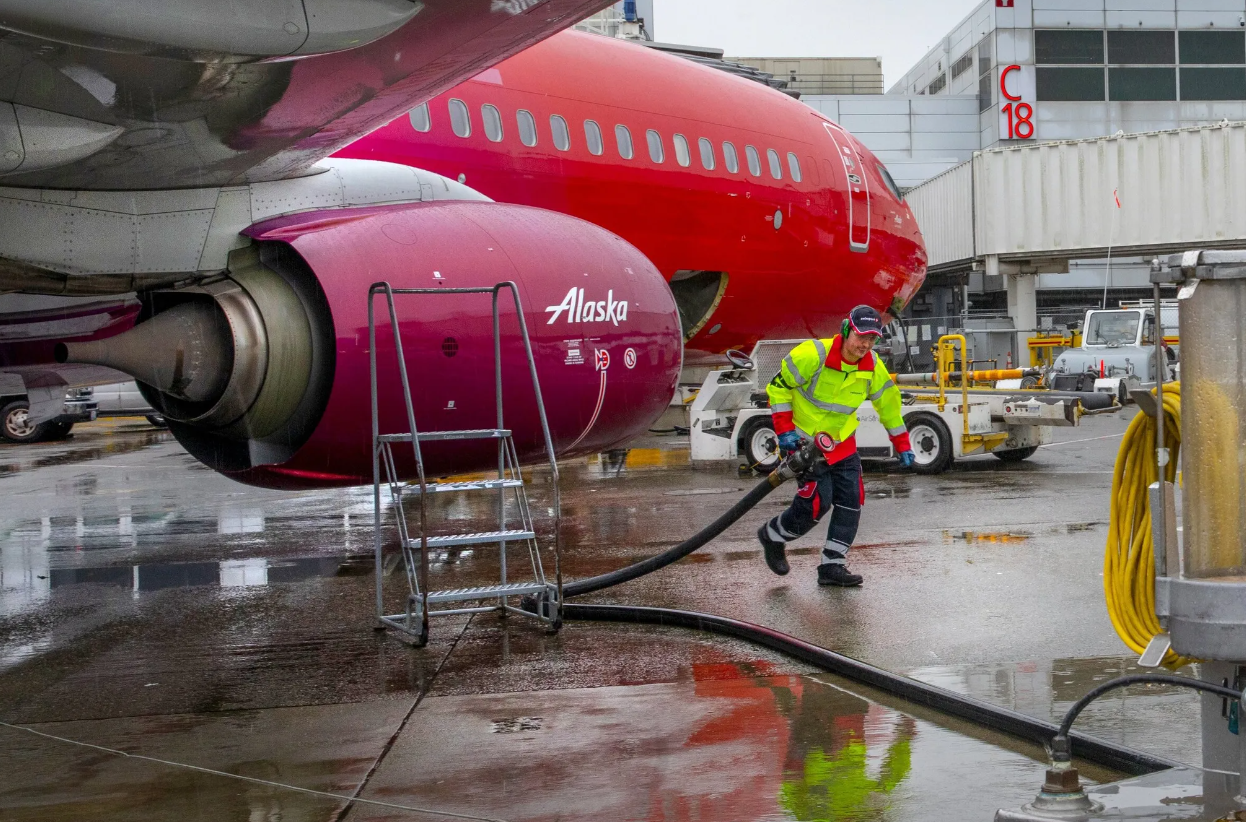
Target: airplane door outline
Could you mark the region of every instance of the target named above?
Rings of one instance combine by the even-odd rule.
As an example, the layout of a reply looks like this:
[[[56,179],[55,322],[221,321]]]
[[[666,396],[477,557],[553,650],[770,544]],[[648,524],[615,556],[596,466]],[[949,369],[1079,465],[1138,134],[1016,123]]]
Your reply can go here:
[[[824,120],[823,125],[832,142],[841,161],[849,194],[848,201],[849,245],[852,251],[863,252],[868,250],[871,233],[871,217],[869,184],[862,160],[843,133],[837,134],[838,129]]]

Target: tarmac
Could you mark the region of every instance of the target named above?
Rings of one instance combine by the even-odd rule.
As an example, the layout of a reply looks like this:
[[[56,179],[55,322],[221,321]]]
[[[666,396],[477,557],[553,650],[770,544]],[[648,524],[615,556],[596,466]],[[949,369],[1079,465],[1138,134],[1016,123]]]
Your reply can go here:
[[[1031,800],[1042,778],[1043,751],[896,700],[746,643],[675,629],[569,622],[554,636],[524,617],[454,616],[433,620],[429,647],[414,650],[375,628],[372,489],[280,493],[245,487],[201,467],[167,433],[134,418],[82,425],[64,442],[0,447],[0,722],[0,816],[7,820],[538,820],[978,820]],[[1101,572],[1113,459],[1132,410],[1056,430],[1056,441],[1022,464],[973,457],[942,476],[917,476],[887,464],[867,468],[862,525],[848,565],[867,579],[860,590],[820,589],[814,581],[822,535],[816,530],[789,550],[793,573],[780,579],[767,571],[754,535],[758,526],[786,506],[794,487],[780,488],[711,545],[657,573],[583,599],[706,611],[771,627],[879,666],[1053,721],[1095,683],[1131,670],[1135,659],[1114,634],[1104,607]],[[563,578],[576,579],[613,569],[673,545],[714,519],[759,480],[730,466],[690,464],[686,438],[653,435],[631,449],[563,464]],[[1092,706],[1077,723],[1082,731],[1185,762],[1199,760],[1198,700],[1188,692],[1157,688],[1118,692]],[[496,548],[439,553],[430,569],[435,589],[480,584],[496,573]],[[494,497],[437,499],[432,520],[460,532],[488,528]],[[548,512],[549,473],[533,468],[529,490],[541,523]],[[387,576],[387,606],[401,611],[403,574]],[[1121,776],[1091,767],[1082,776],[1105,782]]]

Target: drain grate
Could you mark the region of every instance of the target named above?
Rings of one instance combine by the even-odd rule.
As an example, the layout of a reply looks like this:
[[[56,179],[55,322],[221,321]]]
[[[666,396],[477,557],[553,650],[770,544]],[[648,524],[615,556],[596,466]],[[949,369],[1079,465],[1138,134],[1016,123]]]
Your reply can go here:
[[[495,720],[491,722],[490,733],[512,733],[541,730],[543,723],[543,717],[515,717]]]

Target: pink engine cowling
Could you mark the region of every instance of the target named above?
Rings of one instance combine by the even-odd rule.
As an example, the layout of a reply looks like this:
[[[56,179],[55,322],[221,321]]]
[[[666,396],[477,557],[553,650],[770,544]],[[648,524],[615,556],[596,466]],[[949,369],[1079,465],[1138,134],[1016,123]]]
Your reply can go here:
[[[516,283],[523,306],[555,449],[562,457],[615,447],[644,432],[666,407],[675,390],[682,359],[681,331],[675,302],[662,276],[638,250],[613,234],[578,219],[538,209],[484,202],[446,202],[288,215],[258,224],[245,232],[262,246],[287,245],[316,277],[329,311],[334,340],[332,362],[319,365],[333,368],[322,410],[309,435],[281,462],[215,466],[242,482],[272,487],[317,487],[369,483],[372,479],[368,331],[368,289],[373,282],[387,282],[394,288],[490,287],[507,280]],[[396,306],[417,423],[421,431],[496,427],[495,377],[491,298],[480,294],[397,295]],[[504,425],[512,431],[522,461],[543,460],[544,445],[529,371],[510,292],[500,291]],[[379,419],[381,433],[406,431],[408,424],[386,300],[378,295],[374,306],[377,318]],[[425,443],[425,469],[432,476],[496,466],[495,442]],[[398,448],[399,471],[407,477],[416,475],[410,449]]]

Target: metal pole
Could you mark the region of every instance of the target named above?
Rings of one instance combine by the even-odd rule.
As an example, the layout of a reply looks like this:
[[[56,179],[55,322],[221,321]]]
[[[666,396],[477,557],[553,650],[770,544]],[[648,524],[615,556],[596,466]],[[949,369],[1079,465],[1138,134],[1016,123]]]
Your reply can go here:
[[[386,293],[397,358],[407,411],[409,429],[419,478],[420,492],[421,562],[419,581],[422,613],[422,636],[427,637],[429,616],[427,599],[429,565],[427,539],[427,486],[414,414],[414,409],[409,380],[394,299],[394,292],[388,283],[379,283]]]
[[[550,430],[543,401],[533,352],[517,287],[513,281],[504,284],[510,288],[514,300],[536,398],[539,416],[550,465],[553,487],[553,500],[555,516],[555,528],[554,539],[556,583],[559,608],[562,602],[562,580],[560,560],[561,548],[561,517],[560,476]]]
[[[1166,467],[1168,463],[1168,452],[1165,446],[1165,426],[1164,395],[1163,390],[1167,360],[1163,350],[1163,333],[1161,307],[1161,291],[1159,282],[1153,285],[1153,294],[1155,318],[1156,398],[1156,440],[1157,480],[1163,490],[1166,486]],[[1160,505],[1157,512],[1153,509],[1152,516],[1159,516],[1160,533],[1167,533],[1165,526],[1166,505]],[[1161,566],[1166,568],[1166,555]]]
[[[376,600],[378,621],[384,616],[382,589],[383,570],[382,552],[380,494],[379,441],[379,418],[374,300],[377,286],[373,285],[369,290],[368,303],[371,411],[372,435],[372,453],[374,488],[374,539]]]
[[[495,362],[496,421],[496,428],[500,430],[504,428],[503,400],[503,386],[501,353],[499,303],[498,298],[501,285],[493,287],[491,296]],[[504,539],[498,542],[500,562],[500,577],[502,586],[507,584],[507,543]],[[505,477],[505,439],[499,436],[497,441],[498,445],[498,477],[500,486]],[[506,493],[505,487],[498,487],[498,513],[499,531],[505,530],[505,515]],[[503,594],[498,601],[501,616],[506,617],[506,596]]]

